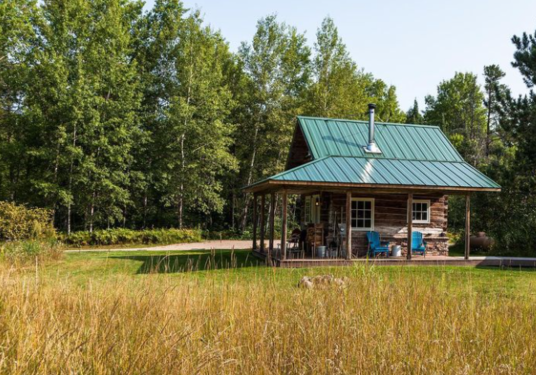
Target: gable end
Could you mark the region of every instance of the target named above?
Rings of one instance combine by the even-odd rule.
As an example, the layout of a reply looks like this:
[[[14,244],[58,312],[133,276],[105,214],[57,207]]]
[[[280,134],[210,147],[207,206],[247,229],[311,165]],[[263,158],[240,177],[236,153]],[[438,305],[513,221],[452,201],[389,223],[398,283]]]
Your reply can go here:
[[[307,144],[305,137],[298,122],[297,122],[294,132],[288,156],[286,165],[285,170],[288,170],[297,167],[313,160],[312,155]]]

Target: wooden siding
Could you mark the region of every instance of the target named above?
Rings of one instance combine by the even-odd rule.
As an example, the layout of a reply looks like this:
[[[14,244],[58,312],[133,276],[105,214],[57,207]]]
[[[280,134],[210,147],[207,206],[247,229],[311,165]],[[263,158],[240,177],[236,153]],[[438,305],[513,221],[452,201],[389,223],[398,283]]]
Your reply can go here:
[[[369,194],[354,192],[352,198],[374,198],[375,202],[374,223],[374,230],[380,233],[382,240],[390,241],[394,245],[401,245],[404,253],[407,246],[407,194]],[[428,195],[414,195],[414,200],[424,199],[430,201],[430,224],[413,223],[413,231],[419,231],[423,233],[427,242],[430,255],[448,255],[448,250],[446,233],[447,229],[448,207],[448,196],[440,194],[432,194]],[[325,224],[325,245],[333,239],[336,222],[345,223],[346,215],[346,195],[341,193],[331,193],[323,192],[321,196],[321,222]],[[367,252],[366,232],[354,231],[352,233],[352,251],[354,256],[365,256]]]
[[[285,170],[288,170],[299,166],[308,162],[312,160],[311,154],[302,131],[300,127],[296,125],[294,133],[293,140],[289,152],[288,156],[287,163]]]

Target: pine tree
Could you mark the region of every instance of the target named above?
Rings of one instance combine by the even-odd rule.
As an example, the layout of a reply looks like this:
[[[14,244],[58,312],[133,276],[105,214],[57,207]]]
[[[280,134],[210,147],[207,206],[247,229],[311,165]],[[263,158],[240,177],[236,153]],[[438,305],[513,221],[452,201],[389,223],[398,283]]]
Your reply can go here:
[[[499,82],[505,75],[498,65],[490,65],[484,67],[485,86],[484,87],[486,93],[486,97],[484,101],[484,105],[487,110],[486,144],[486,157],[489,157],[491,140],[491,132],[495,127],[498,120],[498,97],[505,93],[506,87]]]
[[[413,106],[411,107],[410,108],[406,114],[406,123],[409,124],[424,124],[424,118],[419,109],[417,99],[415,99],[414,102]]]

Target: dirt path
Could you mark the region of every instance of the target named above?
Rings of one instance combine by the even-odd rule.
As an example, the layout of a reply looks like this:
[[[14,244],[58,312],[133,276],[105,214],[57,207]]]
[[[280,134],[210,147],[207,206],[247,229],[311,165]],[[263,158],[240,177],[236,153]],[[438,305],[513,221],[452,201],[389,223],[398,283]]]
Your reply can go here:
[[[93,249],[89,248],[81,249],[80,250],[76,249],[65,250],[65,252],[88,252],[101,251],[105,252],[112,251],[121,251],[125,252],[134,251],[177,251],[184,250],[182,251],[195,250],[207,250],[214,249],[218,250],[223,249],[252,249],[252,240],[212,240],[214,241],[209,241],[193,243],[187,243],[166,245],[149,247],[129,248],[119,248],[107,249],[97,248]]]

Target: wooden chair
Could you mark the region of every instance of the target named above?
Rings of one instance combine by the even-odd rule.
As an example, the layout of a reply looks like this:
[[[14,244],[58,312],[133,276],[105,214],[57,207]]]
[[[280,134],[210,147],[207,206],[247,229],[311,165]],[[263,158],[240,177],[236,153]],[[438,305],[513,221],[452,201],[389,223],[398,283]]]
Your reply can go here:
[[[300,240],[301,230],[299,229],[295,229],[292,233],[291,237],[287,242],[287,247],[288,253],[291,258],[293,258],[293,255],[300,254],[303,252],[300,248]]]
[[[370,256],[374,257],[378,254],[385,254],[387,257],[389,253],[389,241],[381,241],[379,233],[374,231],[369,231],[371,232],[367,232],[367,238],[369,245],[369,250],[368,252]]]
[[[419,253],[425,257],[426,251],[426,247],[427,243],[423,239],[423,234],[420,232],[413,232],[412,235],[412,241],[411,248],[412,254],[415,253]]]

